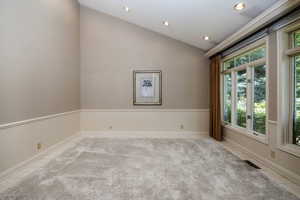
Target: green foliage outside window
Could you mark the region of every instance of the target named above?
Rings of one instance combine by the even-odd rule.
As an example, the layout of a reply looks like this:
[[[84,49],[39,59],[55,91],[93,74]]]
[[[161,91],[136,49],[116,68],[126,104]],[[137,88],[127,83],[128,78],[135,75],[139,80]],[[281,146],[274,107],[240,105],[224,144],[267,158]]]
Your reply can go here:
[[[246,128],[247,122],[246,116],[247,108],[247,72],[246,70],[242,70],[237,72],[237,113],[237,125],[242,127]]]
[[[230,123],[231,123],[231,97],[232,83],[231,74],[225,74],[224,77],[224,121]]]
[[[224,63],[224,70],[226,70],[230,69],[234,67],[234,59],[230,59],[232,60],[229,60],[225,62]]]
[[[258,48],[251,52],[250,58],[251,62],[262,58],[266,56],[265,55],[266,51],[265,53],[266,48],[264,47],[260,47],[262,48]]]
[[[300,145],[300,55],[294,57],[295,68],[294,71],[295,69],[294,77],[295,75],[294,92],[295,97],[294,100],[294,105],[295,109],[294,114],[294,132],[293,143],[299,145]],[[295,41],[300,43],[300,36],[299,37],[299,41]],[[300,33],[298,34],[300,35]]]
[[[259,133],[265,134],[266,132],[266,65],[262,65],[254,68],[253,73],[254,71],[254,83],[253,87],[254,91],[253,108],[253,130]]]
[[[236,67],[244,64],[249,63],[249,57],[250,57],[249,53],[242,55],[235,58],[235,65]]]
[[[266,103],[264,100],[263,102],[257,103],[255,103],[255,112],[253,114],[253,130],[259,133],[265,134],[266,132]]]
[[[295,132],[294,136],[293,141],[294,139],[294,144],[299,145],[300,147],[300,118],[298,115],[297,118],[296,117],[294,124],[295,122],[294,129]]]
[[[253,70],[253,83],[252,110],[252,121],[253,127],[248,127],[257,133],[266,134],[266,65],[260,65],[262,66],[251,67]],[[236,103],[235,124],[243,128],[247,128],[247,92],[248,84],[247,75],[247,71],[248,70],[244,69],[233,73],[236,73]],[[225,71],[226,70],[246,64],[264,58],[266,54],[266,50],[265,46],[262,46],[226,61],[223,66]],[[231,72],[227,72],[224,76],[224,121],[231,123],[231,114],[232,109],[231,100],[231,92],[232,88],[231,77]],[[299,131],[300,129],[300,122],[299,124]]]
[[[244,64],[258,60],[265,57],[266,52],[266,48],[264,45],[263,47],[259,47],[246,53],[235,57],[228,60],[224,62],[223,66],[223,70],[228,70],[233,68],[236,67],[240,66]],[[299,45],[300,43],[300,32],[299,34]]]
[[[296,31],[295,33],[294,31],[294,47],[299,47],[300,45],[300,31]]]
[[[239,125],[241,127],[246,128],[246,120],[247,122],[246,115],[246,111],[243,109],[238,108],[237,111],[237,125]]]

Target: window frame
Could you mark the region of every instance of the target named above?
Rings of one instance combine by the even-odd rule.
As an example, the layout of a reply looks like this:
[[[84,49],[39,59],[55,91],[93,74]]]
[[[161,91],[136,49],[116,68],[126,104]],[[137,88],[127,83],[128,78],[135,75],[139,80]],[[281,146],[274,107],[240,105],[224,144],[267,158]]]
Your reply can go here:
[[[268,144],[269,136],[268,130],[269,130],[268,124],[269,114],[268,109],[269,89],[268,85],[269,81],[269,67],[268,40],[268,36],[267,36],[251,44],[228,56],[224,57],[221,61],[220,69],[221,73],[220,72],[221,104],[222,107],[221,112],[221,117],[222,123],[224,127],[234,131],[242,134],[258,141],[265,144]],[[241,70],[246,69],[247,73],[247,79],[251,78],[252,82],[253,80],[254,72],[253,74],[254,68],[263,64],[267,65],[266,66],[266,130],[265,134],[259,133],[250,128],[253,123],[253,102],[254,96],[252,93],[255,91],[253,90],[254,84],[247,85],[247,109],[246,114],[252,116],[252,120],[247,120],[246,124],[247,124],[246,128],[241,127],[236,124],[236,109],[237,100],[236,96],[237,92],[237,88],[236,80],[237,82],[236,72]],[[223,70],[223,66],[225,62],[233,58],[244,54],[261,46],[265,46],[266,50],[265,57],[249,63],[240,65],[241,66],[231,68],[227,70]],[[224,74],[231,73],[232,84],[231,99],[232,110],[231,113],[231,123],[224,121]],[[251,70],[251,72],[248,71]]]
[[[300,30],[300,21],[297,21],[286,27],[282,29],[277,32],[277,38],[278,48],[277,52],[278,62],[277,70],[278,90],[278,96],[277,98],[278,106],[277,110],[280,115],[278,113],[278,125],[277,130],[278,134],[277,139],[277,147],[281,150],[294,155],[300,158],[300,146],[293,144],[293,129],[294,115],[293,117],[294,109],[294,57],[300,54],[300,47],[294,47],[294,39],[292,35],[295,31]],[[284,111],[288,110],[288,112]]]

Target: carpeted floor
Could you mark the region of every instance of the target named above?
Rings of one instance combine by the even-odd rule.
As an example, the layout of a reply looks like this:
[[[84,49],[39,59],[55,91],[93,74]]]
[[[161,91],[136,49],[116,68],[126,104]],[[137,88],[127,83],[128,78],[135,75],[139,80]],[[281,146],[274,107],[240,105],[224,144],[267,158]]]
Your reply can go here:
[[[16,185],[0,194],[0,200],[74,200],[195,200],[299,200],[297,197],[288,192],[278,184],[272,181],[257,169],[251,167],[229,152],[223,149],[221,145],[209,139],[200,139],[196,140],[188,139],[115,139],[85,138],[74,147],[66,151],[55,159],[25,178]]]

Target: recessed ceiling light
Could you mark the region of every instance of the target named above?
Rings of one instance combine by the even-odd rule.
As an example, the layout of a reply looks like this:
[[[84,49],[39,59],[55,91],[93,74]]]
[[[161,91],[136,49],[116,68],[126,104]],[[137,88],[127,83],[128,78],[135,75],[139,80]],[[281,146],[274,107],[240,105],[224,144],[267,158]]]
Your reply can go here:
[[[239,4],[238,2],[235,6],[234,4],[234,9],[238,11],[239,11],[243,10],[246,6],[245,3],[241,2]]]
[[[127,12],[131,11],[129,10],[131,9],[127,6],[124,6],[124,10]]]
[[[163,25],[168,26],[169,26],[169,22],[167,21],[163,21]]]
[[[209,36],[203,36],[203,39],[207,41],[211,39],[210,38]]]

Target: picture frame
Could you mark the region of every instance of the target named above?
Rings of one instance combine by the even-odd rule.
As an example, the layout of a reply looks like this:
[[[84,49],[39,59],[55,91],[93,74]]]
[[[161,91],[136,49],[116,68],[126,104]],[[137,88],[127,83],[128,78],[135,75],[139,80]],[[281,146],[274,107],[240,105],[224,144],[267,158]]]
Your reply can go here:
[[[158,106],[162,105],[162,71],[160,70],[134,70],[133,73],[133,105],[156,106]]]

